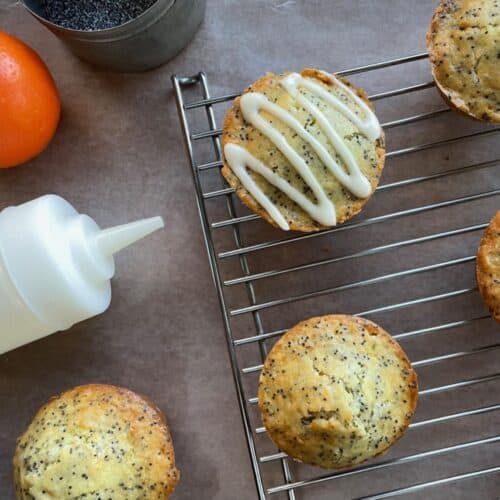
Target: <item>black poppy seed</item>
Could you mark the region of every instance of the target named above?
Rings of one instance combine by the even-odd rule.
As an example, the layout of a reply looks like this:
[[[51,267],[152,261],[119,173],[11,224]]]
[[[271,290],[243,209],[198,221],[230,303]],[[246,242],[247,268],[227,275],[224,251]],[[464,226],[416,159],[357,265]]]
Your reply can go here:
[[[58,25],[66,28],[87,31],[95,31],[115,27],[125,23],[137,17],[154,4],[156,0],[80,0],[77,2],[70,0],[42,0],[40,3],[46,18],[50,21]]]

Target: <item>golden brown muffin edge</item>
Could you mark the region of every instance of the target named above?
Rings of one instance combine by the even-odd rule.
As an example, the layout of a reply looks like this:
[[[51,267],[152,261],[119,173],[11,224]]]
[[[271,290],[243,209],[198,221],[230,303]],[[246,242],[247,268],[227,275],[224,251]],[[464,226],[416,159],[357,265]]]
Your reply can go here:
[[[493,318],[500,323],[500,211],[498,211],[491,221],[484,233],[481,240],[477,255],[476,270],[476,278],[481,296],[485,304],[488,308]],[[492,252],[498,253],[498,263],[490,261]]]

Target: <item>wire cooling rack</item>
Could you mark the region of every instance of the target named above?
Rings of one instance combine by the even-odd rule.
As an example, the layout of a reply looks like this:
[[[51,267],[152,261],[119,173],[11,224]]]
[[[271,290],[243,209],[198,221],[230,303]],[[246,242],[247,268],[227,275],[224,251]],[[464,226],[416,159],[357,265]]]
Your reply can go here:
[[[480,299],[474,279],[475,254],[483,230],[499,206],[500,184],[499,128],[479,124],[451,112],[438,97],[430,77],[426,53],[338,72],[366,88],[386,131],[388,150],[383,180],[372,200],[358,217],[344,225],[313,234],[284,233],[271,227],[243,207],[220,175],[221,155],[219,124],[236,93],[212,98],[204,72],[188,77],[172,76],[181,124],[194,181],[200,218],[212,273],[221,308],[234,379],[259,498],[384,498],[411,493],[420,498],[499,498],[499,390],[498,326],[490,319]],[[420,383],[419,407],[407,435],[383,457],[349,470],[325,471],[295,462],[274,448],[260,422],[256,394],[259,370],[272,343],[293,324],[310,316],[337,312],[361,315],[382,324],[403,345],[418,372]]]

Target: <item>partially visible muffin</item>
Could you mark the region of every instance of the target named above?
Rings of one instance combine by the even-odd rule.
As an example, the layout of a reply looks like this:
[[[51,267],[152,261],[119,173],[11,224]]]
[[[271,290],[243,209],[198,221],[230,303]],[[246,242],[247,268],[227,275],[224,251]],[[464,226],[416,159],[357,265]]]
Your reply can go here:
[[[39,410],[26,430],[18,439],[13,462],[16,498],[20,500],[78,499],[163,500],[168,499],[179,479],[179,473],[175,465],[174,449],[165,417],[152,401],[127,389],[104,384],[91,384],[73,388],[53,398]]]
[[[312,318],[297,325],[280,338],[268,355],[260,376],[258,396],[262,420],[270,437],[280,449],[299,461],[325,468],[340,468],[352,466],[383,453],[404,434],[414,413],[418,396],[417,377],[407,357],[397,342],[379,326],[365,319],[343,315],[331,315]]]
[[[500,2],[496,0],[441,0],[433,16],[427,35],[427,45],[432,65],[432,72],[438,89],[450,106],[476,119],[500,124]]]
[[[484,301],[496,321],[500,322],[500,211],[498,211],[491,221],[484,234],[481,241],[477,256],[476,269],[476,274],[479,290]]]
[[[225,118],[223,132],[224,163],[222,174],[244,204],[274,226],[304,232],[317,231],[346,221],[358,213],[375,190],[383,169],[385,149],[384,135],[365,92],[344,79],[316,69],[305,69],[298,73],[268,74],[252,84],[233,103]],[[278,140],[262,132],[255,118],[261,118],[276,132]],[[298,171],[294,162],[302,164],[310,180]],[[335,145],[330,136],[337,133],[339,143]],[[331,167],[332,162],[338,165],[339,177]],[[293,189],[295,199],[283,191]],[[288,117],[288,124],[283,120],[283,116]],[[251,113],[256,105],[257,113]],[[307,210],[308,203],[313,211]],[[318,209],[321,204],[325,210]],[[301,196],[305,203],[300,203]]]

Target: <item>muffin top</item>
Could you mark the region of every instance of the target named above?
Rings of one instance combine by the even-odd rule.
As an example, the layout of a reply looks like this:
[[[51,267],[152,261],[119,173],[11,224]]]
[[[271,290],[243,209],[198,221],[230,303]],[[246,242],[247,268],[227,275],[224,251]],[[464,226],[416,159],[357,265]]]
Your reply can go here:
[[[39,410],[26,430],[18,439],[14,459],[14,475],[16,486],[16,498],[42,500],[71,498],[76,499],[113,499],[136,500],[168,499],[180,477],[175,465],[174,449],[164,415],[153,403],[129,390],[109,385],[92,384],[74,388],[52,399]]]
[[[498,211],[491,221],[482,238],[477,257],[477,261],[476,270],[478,286],[483,299],[495,320],[500,322],[500,211]]]
[[[246,205],[272,224],[285,230],[314,231],[343,222],[359,212],[376,187],[384,165],[384,141],[383,132],[364,92],[346,81],[318,70],[305,69],[300,73],[268,74],[250,86],[233,104],[225,118],[223,135],[224,157],[223,175]]]
[[[313,318],[298,324],[281,337],[268,355],[261,373],[258,397],[263,422],[271,438],[280,449],[302,462],[326,468],[340,468],[354,465],[382,453],[404,433],[414,412],[418,395],[416,374],[398,343],[380,327],[368,320],[344,315],[332,315]]]
[[[427,44],[432,64],[433,74],[439,89],[452,105],[461,111],[477,119],[499,123],[500,119],[500,0],[442,0],[435,12],[427,34]]]

